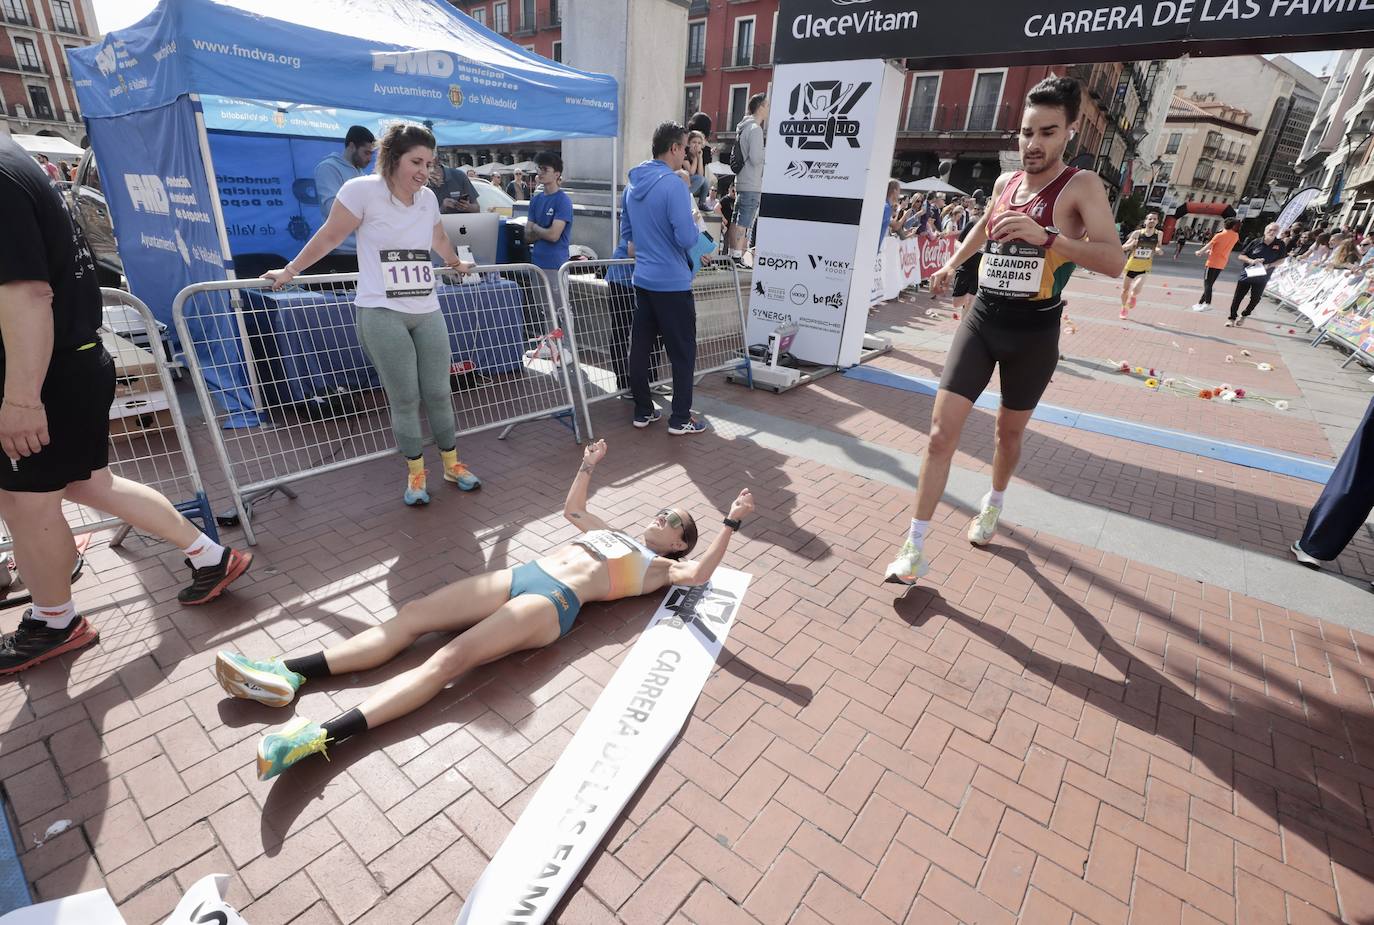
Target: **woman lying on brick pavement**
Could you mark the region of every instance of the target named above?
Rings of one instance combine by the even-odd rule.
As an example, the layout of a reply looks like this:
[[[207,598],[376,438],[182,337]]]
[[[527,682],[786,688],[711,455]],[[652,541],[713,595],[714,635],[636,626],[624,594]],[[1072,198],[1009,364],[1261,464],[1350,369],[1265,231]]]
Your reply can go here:
[[[470,670],[514,652],[548,646],[570,630],[582,604],[648,594],[672,585],[705,584],[722,560],[734,531],[754,507],[748,488],[734,500],[722,529],[699,561],[684,561],[698,540],[697,526],[689,513],[679,508],[663,508],[646,524],[638,541],[585,510],[593,468],[608,452],[604,440],[588,446],[565,503],[564,516],[585,534],[535,562],[468,577],[401,607],[396,617],[322,652],[289,659],[253,660],[238,654],[219,651],[214,673],[228,694],[274,706],[288,706],[303,683],[313,679],[368,670],[387,663],[426,633],[460,632],[422,664],[391,679],[356,708],[320,725],[302,716],[262,738],[258,747],[258,777],[270,779],[306,756],[419,709],[455,679]]]

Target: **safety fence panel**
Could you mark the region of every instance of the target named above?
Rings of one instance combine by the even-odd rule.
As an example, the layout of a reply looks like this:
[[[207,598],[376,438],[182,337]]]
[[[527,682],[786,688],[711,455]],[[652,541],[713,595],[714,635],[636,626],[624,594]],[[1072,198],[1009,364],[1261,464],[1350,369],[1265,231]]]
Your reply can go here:
[[[116,391],[109,413],[109,471],[159,491],[212,538],[218,540],[216,526],[190,444],[189,435],[176,394],[172,371],[164,348],[161,325],[142,301],[125,291],[107,288],[101,290],[105,320],[98,332],[101,344],[115,365]],[[117,527],[111,545],[118,546],[130,530],[123,522],[104,513],[69,502],[64,504],[64,515],[73,532],[80,534]],[[9,550],[14,543],[7,534],[0,541],[0,550]]]
[[[389,400],[357,334],[356,273],[300,277],[278,292],[261,279],[192,284],[174,300],[173,319],[248,542],[254,543],[250,508],[257,497],[301,479],[380,458],[395,452]],[[460,436],[554,416],[577,429],[569,349],[565,348],[547,277],[533,265],[482,266],[465,276],[438,269],[437,294],[450,339],[450,397]]]
[[[629,392],[627,358],[635,300],[632,280],[634,260],[604,260],[567,262],[559,271],[559,284],[562,292],[567,339],[577,358],[578,384],[587,405]],[[748,367],[745,349],[745,297],[739,272],[731,262],[717,259],[696,274],[692,288],[696,309],[697,345],[695,372],[697,379],[714,372]],[[666,354],[658,346],[651,356],[651,379],[656,386],[671,383],[671,371]]]

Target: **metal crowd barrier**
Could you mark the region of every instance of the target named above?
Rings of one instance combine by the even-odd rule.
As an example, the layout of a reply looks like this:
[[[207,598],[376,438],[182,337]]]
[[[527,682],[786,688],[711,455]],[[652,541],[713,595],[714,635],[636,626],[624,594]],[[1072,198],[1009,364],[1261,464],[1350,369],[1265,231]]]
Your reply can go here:
[[[634,304],[633,288],[627,272],[622,282],[607,282],[607,270],[633,271],[633,259],[567,262],[559,271],[567,338],[577,361],[577,383],[584,406],[629,393],[627,359]],[[717,259],[696,274],[692,285],[697,315],[697,344],[695,382],[712,373],[749,367],[745,345],[745,298],[738,270],[731,261]],[[671,384],[671,369],[660,345],[651,356],[651,379],[654,386]],[[588,437],[593,437],[589,415],[584,425]]]
[[[253,504],[275,490],[293,498],[290,482],[388,456],[395,452],[388,399],[356,335],[353,289],[357,273],[300,277],[276,293],[262,279],[192,284],[174,299],[173,320],[248,544],[256,543],[251,520]],[[563,342],[548,280],[538,267],[523,265],[481,266],[464,281],[451,271],[440,270],[439,302],[448,326],[451,350],[450,386],[459,436],[500,428],[503,439],[516,424],[547,418],[560,419],[580,438],[571,376],[572,353]]]
[[[189,434],[177,398],[170,366],[161,350],[159,324],[145,304],[127,291],[105,288],[101,290],[103,306],[120,307],[119,332],[104,323],[98,332],[102,343],[116,365],[116,394],[110,410],[109,467],[112,473],[158,490],[184,515],[193,520],[212,539],[218,540],[216,525],[191,448]],[[63,506],[66,519],[74,533],[87,533],[116,527],[110,546],[120,546],[132,528],[127,523],[101,512],[66,501]],[[0,550],[10,550],[14,543],[8,535],[0,539]],[[135,342],[142,340],[151,350]]]

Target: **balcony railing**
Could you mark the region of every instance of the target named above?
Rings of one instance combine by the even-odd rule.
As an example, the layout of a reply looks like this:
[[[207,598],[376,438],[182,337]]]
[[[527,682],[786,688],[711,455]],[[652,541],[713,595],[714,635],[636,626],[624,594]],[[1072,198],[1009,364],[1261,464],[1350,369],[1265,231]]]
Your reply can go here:
[[[1364,164],[1351,170],[1345,186],[1352,188],[1359,187],[1374,182],[1374,164]]]
[[[81,34],[75,22],[68,19],[55,18],[54,27],[56,31],[74,35],[79,35]]]
[[[705,63],[704,56],[695,58],[689,57],[686,63],[685,72],[688,75],[700,75],[705,73]]]
[[[44,70],[40,63],[36,63],[27,61],[23,61],[11,56],[0,56],[0,70],[22,71],[28,73],[43,74]]]
[[[933,115],[927,109],[925,121],[921,121],[923,114],[918,111],[899,135],[905,137],[920,135],[969,132],[1000,134],[1016,130],[1012,117],[1012,106],[1008,101],[996,106],[974,106],[971,119],[969,108],[965,103],[935,105]]]
[[[1205,158],[1217,159],[1220,155],[1220,149],[1214,145],[1204,145],[1201,156]]]
[[[15,118],[21,118],[20,111],[24,112],[22,118],[33,120],[54,122],[58,121],[51,106],[36,107],[29,103],[14,103],[10,108],[10,115]]]
[[[766,44],[743,44],[726,49],[722,64],[723,69],[759,68],[770,67],[772,48]]]
[[[12,8],[6,4],[4,11],[4,19],[9,23],[18,25],[27,26],[32,24],[27,14],[23,9],[17,8]]]
[[[691,0],[689,11],[689,17],[693,17],[707,15],[709,8],[708,0]]]
[[[512,14],[512,19],[517,20],[513,23],[514,27],[512,34],[518,36],[528,36],[534,34],[538,26],[538,17],[533,10],[510,10],[511,14],[519,13],[518,17]]]
[[[1248,155],[1244,154],[1239,154],[1236,159],[1236,163],[1239,165],[1244,165],[1248,159]]]

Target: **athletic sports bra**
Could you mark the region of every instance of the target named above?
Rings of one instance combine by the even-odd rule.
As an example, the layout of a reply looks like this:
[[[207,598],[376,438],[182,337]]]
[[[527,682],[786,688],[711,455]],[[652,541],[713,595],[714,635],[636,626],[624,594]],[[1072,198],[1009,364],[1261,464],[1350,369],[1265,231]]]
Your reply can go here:
[[[990,240],[985,244],[979,279],[980,295],[986,300],[1020,300],[1028,308],[1039,308],[1056,304],[1075,267],[1071,261],[1043,247],[1016,240],[998,242]],[[1013,204],[1012,200],[1024,179],[1024,171],[1017,171],[1009,179],[1001,195],[988,212],[989,224],[1000,212],[1009,210],[1024,213],[1045,228],[1053,226],[1056,199],[1079,169],[1066,166],[1059,175],[1024,204]]]
[[[654,552],[620,531],[604,530],[592,530],[571,541],[607,564],[610,577],[610,588],[607,601],[642,595],[645,576],[650,566],[657,556]]]

